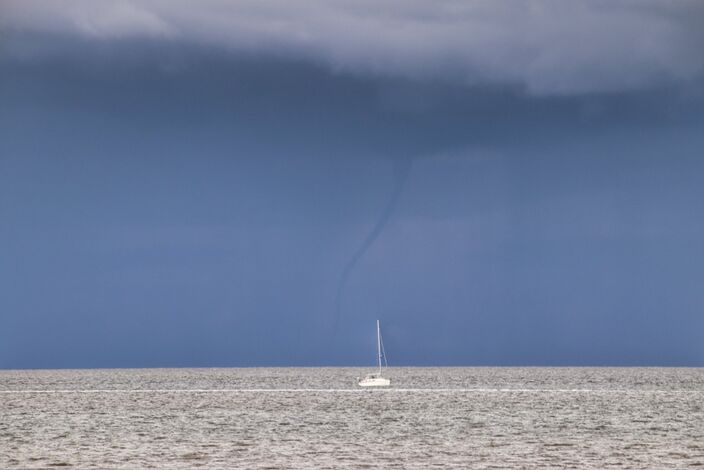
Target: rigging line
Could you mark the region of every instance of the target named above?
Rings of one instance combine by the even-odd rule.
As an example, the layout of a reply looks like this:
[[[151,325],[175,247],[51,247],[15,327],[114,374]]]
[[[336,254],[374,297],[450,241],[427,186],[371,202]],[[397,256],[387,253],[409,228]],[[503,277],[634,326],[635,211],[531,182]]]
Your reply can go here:
[[[384,360],[384,364],[388,369],[388,363],[383,341],[383,335],[382,337],[380,333],[380,340],[382,355]]]

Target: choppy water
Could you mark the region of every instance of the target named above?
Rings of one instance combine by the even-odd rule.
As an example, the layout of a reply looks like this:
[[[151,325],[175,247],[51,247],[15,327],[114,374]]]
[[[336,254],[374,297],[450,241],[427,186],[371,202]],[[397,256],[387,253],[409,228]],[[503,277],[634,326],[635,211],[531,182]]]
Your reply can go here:
[[[356,389],[356,378],[366,370],[347,368],[187,369],[0,371],[0,468],[51,468],[65,466],[105,468],[191,468],[195,467],[290,468],[310,467],[489,468],[704,468],[704,369],[508,368],[391,368],[392,388],[381,390]]]

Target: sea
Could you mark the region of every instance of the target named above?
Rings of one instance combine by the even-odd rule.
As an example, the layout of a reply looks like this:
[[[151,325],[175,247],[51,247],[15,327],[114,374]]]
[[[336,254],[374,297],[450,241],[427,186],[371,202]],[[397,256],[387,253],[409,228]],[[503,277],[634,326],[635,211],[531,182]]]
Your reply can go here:
[[[0,468],[247,468],[419,468],[580,468],[704,469],[704,368],[414,368],[389,368],[392,387],[381,389],[360,389],[356,379],[370,370],[354,368],[253,368],[55,370],[0,370]]]

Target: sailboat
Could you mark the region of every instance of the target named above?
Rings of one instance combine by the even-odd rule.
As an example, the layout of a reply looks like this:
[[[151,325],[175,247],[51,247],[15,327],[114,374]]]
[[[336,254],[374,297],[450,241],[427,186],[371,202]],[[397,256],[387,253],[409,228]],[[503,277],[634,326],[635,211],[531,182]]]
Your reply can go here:
[[[380,330],[380,323],[378,319],[376,323],[377,329],[377,349],[378,369],[378,373],[369,374],[359,380],[357,385],[364,387],[375,387],[390,386],[390,379],[382,376],[382,353],[383,349]],[[386,363],[386,356],[384,351],[384,361],[386,366],[389,367]]]

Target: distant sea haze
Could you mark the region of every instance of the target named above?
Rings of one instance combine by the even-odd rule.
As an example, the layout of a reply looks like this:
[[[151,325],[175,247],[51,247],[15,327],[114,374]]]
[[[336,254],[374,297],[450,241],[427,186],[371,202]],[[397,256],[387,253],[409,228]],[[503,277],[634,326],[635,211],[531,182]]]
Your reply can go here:
[[[0,371],[0,467],[5,468],[28,468],[64,466],[114,468],[224,468],[284,467],[289,468],[389,467],[410,468],[450,467],[465,468],[690,468],[704,464],[704,368],[389,368],[392,388],[367,391],[356,386],[356,378],[369,370],[350,368],[251,368],[247,369],[149,369]]]

